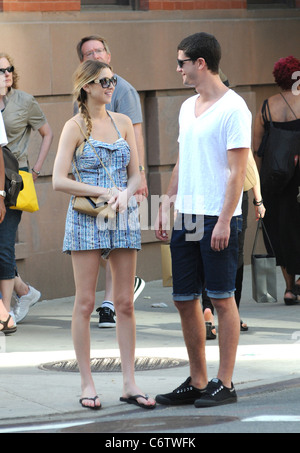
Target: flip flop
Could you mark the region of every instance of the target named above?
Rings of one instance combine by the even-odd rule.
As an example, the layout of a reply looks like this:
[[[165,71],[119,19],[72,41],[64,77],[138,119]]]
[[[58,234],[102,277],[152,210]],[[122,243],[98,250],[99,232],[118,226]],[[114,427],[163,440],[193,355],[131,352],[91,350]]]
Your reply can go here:
[[[217,338],[216,334],[212,331],[215,330],[215,326],[210,322],[205,322],[206,326],[206,339],[209,340],[213,340]]]
[[[81,398],[79,401],[82,406],[83,407],[89,409],[95,410],[99,410],[101,408],[101,404],[96,406],[96,399],[100,399],[99,398],[96,394],[96,396],[91,398],[85,397]],[[88,406],[83,404],[83,400],[84,402],[85,400],[94,401],[94,406]]]
[[[148,405],[141,403],[140,404],[137,400],[137,398],[143,398],[147,400],[149,399],[149,396],[147,395],[132,395],[134,396],[126,397],[120,397],[120,401],[122,402],[126,402],[126,403],[135,405],[142,408],[149,409],[153,409],[156,407],[156,403],[153,405]]]
[[[8,327],[8,324],[11,318],[11,316],[10,314],[6,321],[4,321],[0,320],[0,324],[4,325],[3,326],[3,327],[0,331],[1,332],[5,334],[3,335],[9,335],[7,334],[15,333],[17,329],[17,326],[15,325],[11,327]]]
[[[247,324],[245,324],[241,319],[240,324],[240,330],[243,331],[248,331],[248,327]]]

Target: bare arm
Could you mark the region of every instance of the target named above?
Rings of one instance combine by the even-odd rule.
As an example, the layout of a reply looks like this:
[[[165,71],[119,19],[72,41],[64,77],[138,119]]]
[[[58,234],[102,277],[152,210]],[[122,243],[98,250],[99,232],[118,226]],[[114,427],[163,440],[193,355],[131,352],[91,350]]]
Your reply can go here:
[[[42,141],[39,154],[36,162],[33,168],[36,172],[40,172],[43,164],[45,160],[50,149],[51,144],[53,139],[53,135],[52,130],[49,124],[45,123],[42,127],[38,129],[39,132],[42,138]],[[38,174],[33,171],[33,178],[35,182],[36,178],[37,180]]]
[[[155,228],[155,234],[157,239],[164,241],[168,241],[167,227],[169,224],[170,208],[174,203],[176,198],[178,187],[179,165],[179,157],[173,170],[170,182],[166,193],[163,197],[156,220],[154,230]]]
[[[257,152],[262,141],[263,136],[265,131],[262,117],[261,110],[262,106],[261,106],[255,118],[253,132],[253,142],[254,156],[258,171],[260,171],[261,165],[261,157],[257,156]]]
[[[137,123],[133,125],[136,144],[138,155],[138,160],[139,166],[145,167],[145,151],[143,133],[142,129],[142,125],[141,123]],[[148,197],[148,189],[145,171],[143,170],[144,171],[140,171],[141,180],[140,185],[137,191],[136,192],[137,195]]]
[[[252,151],[250,149],[248,158],[252,161],[256,179],[256,183],[252,189],[255,201],[260,203],[261,202],[258,206],[254,204],[256,219],[257,220],[264,217],[266,209],[265,208],[263,204],[262,199],[260,181],[260,177],[258,171],[257,166],[254,159]]]

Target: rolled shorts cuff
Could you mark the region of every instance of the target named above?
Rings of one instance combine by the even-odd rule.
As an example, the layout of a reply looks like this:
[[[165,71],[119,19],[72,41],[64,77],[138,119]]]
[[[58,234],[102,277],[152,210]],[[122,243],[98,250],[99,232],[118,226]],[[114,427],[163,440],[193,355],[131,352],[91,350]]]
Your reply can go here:
[[[174,294],[173,292],[173,300],[176,301],[188,301],[198,299],[200,299],[200,294],[196,293],[192,294]]]
[[[211,291],[207,290],[207,294],[210,298],[217,299],[223,299],[233,297],[235,293],[235,289],[231,291]]]

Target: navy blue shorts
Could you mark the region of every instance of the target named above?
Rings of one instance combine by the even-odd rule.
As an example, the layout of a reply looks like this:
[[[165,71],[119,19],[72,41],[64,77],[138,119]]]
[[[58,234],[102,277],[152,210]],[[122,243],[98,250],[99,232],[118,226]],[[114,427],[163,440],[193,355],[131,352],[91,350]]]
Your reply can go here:
[[[0,280],[14,279],[17,274],[17,269],[15,255],[15,248],[16,236],[19,224],[21,220],[22,211],[16,210],[12,210],[7,207],[5,217],[3,221],[0,225]]]
[[[242,224],[242,216],[236,216],[231,219],[231,232],[228,247],[221,251],[213,251],[211,247],[211,237],[213,229],[218,219],[218,216],[204,216],[186,215],[178,214],[174,226],[172,233],[171,244],[173,283],[173,297],[174,301],[178,301],[193,300],[199,298],[202,292],[203,281],[205,278],[205,284],[208,296],[215,299],[220,299],[232,297],[235,291],[235,285],[238,257],[238,234],[241,230]]]

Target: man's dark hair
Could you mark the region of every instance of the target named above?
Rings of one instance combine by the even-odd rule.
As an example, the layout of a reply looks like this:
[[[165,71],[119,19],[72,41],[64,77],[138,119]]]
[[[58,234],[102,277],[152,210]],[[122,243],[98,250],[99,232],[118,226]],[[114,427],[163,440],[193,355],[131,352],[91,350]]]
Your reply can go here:
[[[191,58],[194,62],[200,57],[204,59],[206,63],[208,68],[212,73],[217,74],[219,71],[219,65],[221,58],[221,48],[219,43],[216,38],[212,35],[204,32],[200,32],[189,36],[183,39],[178,46],[177,50],[182,50],[188,58]]]

